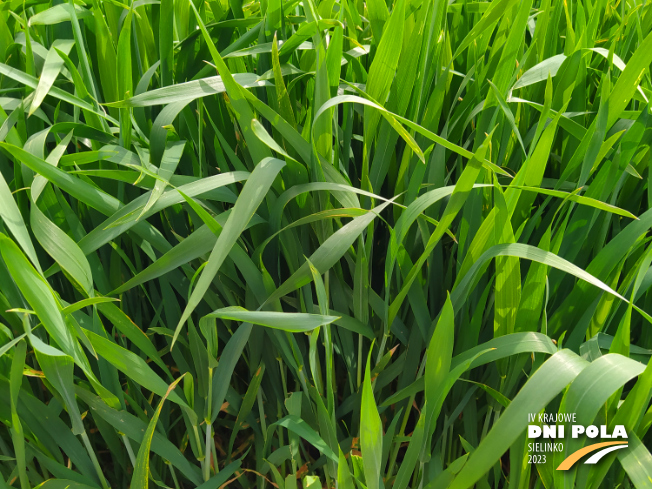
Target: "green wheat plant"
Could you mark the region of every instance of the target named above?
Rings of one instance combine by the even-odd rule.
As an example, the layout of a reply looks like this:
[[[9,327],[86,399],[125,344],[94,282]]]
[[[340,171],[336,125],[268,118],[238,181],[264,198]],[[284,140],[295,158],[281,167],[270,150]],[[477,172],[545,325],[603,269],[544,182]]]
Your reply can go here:
[[[67,0],[1,0],[0,5],[0,489],[238,488],[243,489],[544,489],[652,488],[652,444],[652,113],[652,4],[647,0]],[[532,414],[574,413],[580,425],[624,426],[629,444],[594,465],[579,463],[566,472],[555,469],[573,452],[593,442],[589,438],[567,439],[563,448],[532,464],[527,428]]]

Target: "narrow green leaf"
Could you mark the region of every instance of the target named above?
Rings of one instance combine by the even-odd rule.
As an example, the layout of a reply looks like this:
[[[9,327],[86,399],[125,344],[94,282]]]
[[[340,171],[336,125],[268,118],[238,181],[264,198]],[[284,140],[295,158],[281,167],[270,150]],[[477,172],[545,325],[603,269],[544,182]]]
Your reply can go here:
[[[166,399],[172,392],[178,383],[182,380],[183,376],[181,376],[172,383],[167,389],[163,395],[157,407],[144,435],[143,440],[139,449],[136,463],[130,485],[130,489],[148,489],[149,470],[150,462],[150,451],[153,437],[163,405]]]
[[[382,456],[382,440],[383,432],[382,425],[374,397],[370,376],[371,369],[370,364],[371,352],[370,350],[367,360],[364,381],[362,391],[362,395],[360,411],[360,445],[363,461],[365,478],[368,489],[380,489],[380,485]]]
[[[181,318],[175,330],[175,341],[183,325],[203,297],[229,252],[244,229],[270,188],[274,179],[285,163],[279,159],[267,158],[258,164],[247,181],[238,199],[229,216],[210,256],[207,265],[203,270],[191,295]]]

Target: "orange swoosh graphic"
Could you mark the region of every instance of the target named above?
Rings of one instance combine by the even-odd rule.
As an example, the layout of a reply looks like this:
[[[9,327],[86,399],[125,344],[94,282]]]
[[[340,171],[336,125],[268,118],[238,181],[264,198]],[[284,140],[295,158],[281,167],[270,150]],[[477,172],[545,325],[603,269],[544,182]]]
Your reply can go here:
[[[587,454],[604,447],[615,445],[626,445],[628,442],[618,441],[612,442],[604,442],[591,445],[585,447],[575,452],[570,455],[558,466],[556,470],[567,470],[571,468],[578,460]]]

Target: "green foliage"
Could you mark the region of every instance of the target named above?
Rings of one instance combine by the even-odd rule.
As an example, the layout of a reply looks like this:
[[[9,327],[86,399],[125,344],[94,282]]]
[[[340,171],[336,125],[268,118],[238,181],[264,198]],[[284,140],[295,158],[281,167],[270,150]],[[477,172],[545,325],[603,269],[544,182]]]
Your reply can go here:
[[[67,2],[0,0],[0,488],[223,488],[456,489],[651,488],[652,357],[652,218],[651,119],[652,8],[647,2],[599,1],[281,0],[163,0]],[[525,430],[531,413],[575,412],[579,423],[627,427],[629,447],[609,454],[597,465],[579,464],[567,473],[554,470],[565,457],[591,441],[576,438],[542,464],[530,464]]]

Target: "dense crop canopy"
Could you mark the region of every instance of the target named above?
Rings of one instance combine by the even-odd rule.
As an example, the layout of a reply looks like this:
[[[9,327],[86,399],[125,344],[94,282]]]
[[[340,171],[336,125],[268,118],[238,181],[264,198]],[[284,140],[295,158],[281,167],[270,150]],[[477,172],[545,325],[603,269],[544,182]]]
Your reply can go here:
[[[251,0],[0,0],[0,488],[91,489],[201,488],[284,489],[651,488],[652,306],[652,115],[652,5],[634,0]],[[575,424],[627,435],[626,449],[612,449],[597,463],[577,463],[564,472],[556,468],[592,440],[584,436],[562,440],[528,439],[528,427],[543,413],[573,415]],[[533,455],[531,443],[563,442],[563,448]]]

